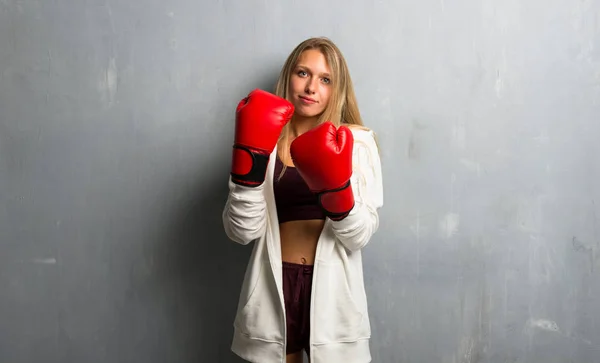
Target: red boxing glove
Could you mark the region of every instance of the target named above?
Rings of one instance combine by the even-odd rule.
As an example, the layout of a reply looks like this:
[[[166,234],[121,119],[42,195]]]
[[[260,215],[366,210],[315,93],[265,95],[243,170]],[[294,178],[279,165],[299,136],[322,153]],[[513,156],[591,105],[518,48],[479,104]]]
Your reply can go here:
[[[350,180],[352,175],[352,168],[353,134],[347,126],[340,126],[338,130],[332,123],[328,121],[297,137],[291,144],[291,155],[296,168],[311,190],[318,195],[319,203],[329,218],[335,221],[343,220],[354,207],[355,202]]]
[[[231,173],[232,181],[237,184],[250,187],[256,187],[264,183],[269,157],[276,144],[282,129],[290,120],[294,111],[294,107],[289,101],[262,90],[253,90],[246,98],[240,101],[237,107],[236,114],[235,139],[233,147]]]

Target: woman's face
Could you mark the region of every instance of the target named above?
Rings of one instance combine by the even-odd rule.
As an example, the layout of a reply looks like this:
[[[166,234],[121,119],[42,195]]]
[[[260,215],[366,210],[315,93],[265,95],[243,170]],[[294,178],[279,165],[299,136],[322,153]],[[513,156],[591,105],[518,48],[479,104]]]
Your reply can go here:
[[[289,84],[289,94],[297,115],[310,118],[319,116],[325,109],[329,101],[332,90],[331,77],[331,70],[324,55],[318,50],[309,49],[303,52],[299,58],[295,67],[292,72]]]

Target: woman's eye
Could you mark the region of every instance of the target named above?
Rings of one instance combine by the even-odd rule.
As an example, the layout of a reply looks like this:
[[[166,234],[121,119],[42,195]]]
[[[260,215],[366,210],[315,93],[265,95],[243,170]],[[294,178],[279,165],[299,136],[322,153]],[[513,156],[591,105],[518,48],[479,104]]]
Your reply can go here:
[[[301,76],[305,76],[307,75],[306,72],[301,70],[301,71],[298,72],[298,75]]]
[[[327,84],[331,83],[330,82],[330,79],[328,78],[323,78],[323,82]]]

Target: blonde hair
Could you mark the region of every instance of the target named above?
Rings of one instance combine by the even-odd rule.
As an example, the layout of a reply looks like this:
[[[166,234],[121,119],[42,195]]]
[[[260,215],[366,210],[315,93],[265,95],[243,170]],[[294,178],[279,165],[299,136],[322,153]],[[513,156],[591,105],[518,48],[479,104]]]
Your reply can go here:
[[[328,104],[318,119],[317,125],[330,120],[337,128],[341,125],[358,127],[366,129],[363,124],[347,64],[340,49],[329,39],[325,37],[315,37],[304,40],[290,53],[282,68],[275,89],[275,94],[290,101],[289,94],[289,87],[291,75],[295,68],[302,53],[307,50],[318,50],[324,55],[332,73],[332,81],[333,89]],[[277,144],[286,146],[281,152],[282,159],[286,161],[289,157],[289,142],[292,133],[289,122],[282,130]],[[284,163],[280,178],[284,173],[287,165]]]

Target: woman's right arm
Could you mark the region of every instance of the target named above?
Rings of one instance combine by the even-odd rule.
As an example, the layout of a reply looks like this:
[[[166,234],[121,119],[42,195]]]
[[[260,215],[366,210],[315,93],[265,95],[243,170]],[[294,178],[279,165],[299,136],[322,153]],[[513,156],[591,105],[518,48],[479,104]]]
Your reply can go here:
[[[245,245],[262,236],[266,232],[267,207],[264,193],[266,172],[270,156],[274,149],[282,129],[291,118],[295,109],[289,101],[268,92],[256,89],[245,98],[240,101],[236,110],[236,122],[232,161],[232,167],[229,179],[229,195],[222,216],[225,232],[230,239],[238,243]]]
[[[255,187],[242,186],[232,182],[230,177],[229,184],[229,194],[222,215],[223,223],[226,234],[233,241],[245,245],[260,237],[265,233],[267,214],[267,208],[264,193],[264,183]]]

